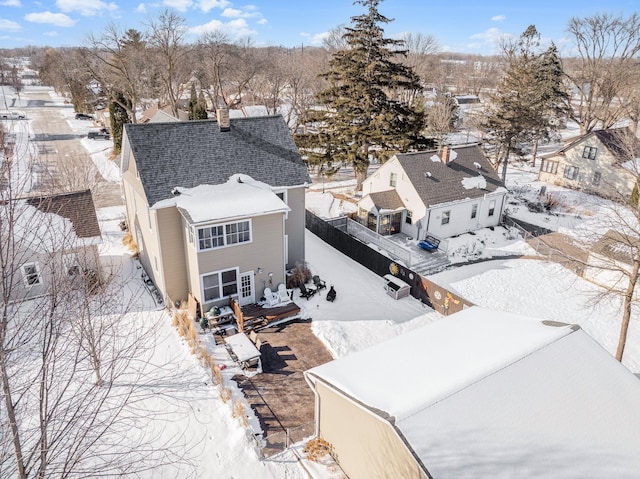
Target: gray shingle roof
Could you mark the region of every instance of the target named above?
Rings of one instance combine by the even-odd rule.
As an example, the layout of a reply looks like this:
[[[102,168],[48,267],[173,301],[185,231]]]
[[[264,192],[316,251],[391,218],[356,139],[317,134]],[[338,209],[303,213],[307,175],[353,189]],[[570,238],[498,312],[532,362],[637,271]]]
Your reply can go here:
[[[218,184],[226,182],[233,174],[241,173],[275,187],[295,186],[310,183],[308,172],[283,118],[278,115],[274,116],[230,119],[231,131],[221,132],[215,120],[164,123],[126,124],[125,130],[136,161],[141,181],[150,205],[172,196],[170,191],[177,186],[190,188],[203,184]]]
[[[613,128],[602,130],[596,130],[574,138],[567,143],[558,151],[540,156],[543,158],[551,158],[559,154],[562,154],[571,149],[584,140],[588,139],[593,136],[597,137],[616,159],[619,163],[623,163],[636,157],[640,157],[640,142],[638,139],[628,127],[622,127],[620,128]]]
[[[432,161],[432,157],[438,153],[434,150],[421,152],[400,154],[396,155],[411,182],[427,207],[435,205],[464,199],[481,197],[485,194],[504,186],[498,175],[494,170],[478,145],[468,145],[459,147],[448,147],[458,155],[447,164],[440,161]],[[486,189],[472,188],[466,190],[461,181],[466,178],[477,178],[479,174],[483,175],[486,181]]]
[[[370,193],[369,195],[375,206],[379,211],[385,209],[394,210],[404,208],[405,206],[395,189]]]
[[[101,233],[90,189],[78,192],[64,193],[48,196],[30,197],[25,200],[30,205],[45,213],[52,213],[70,220],[72,224],[77,237],[82,238],[100,237]]]

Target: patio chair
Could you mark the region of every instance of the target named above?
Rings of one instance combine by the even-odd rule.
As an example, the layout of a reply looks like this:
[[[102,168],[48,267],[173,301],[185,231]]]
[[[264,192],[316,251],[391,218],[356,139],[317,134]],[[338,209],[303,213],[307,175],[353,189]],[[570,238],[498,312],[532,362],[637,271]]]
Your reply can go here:
[[[316,290],[326,289],[326,282],[319,277],[318,275],[314,275],[312,278],[314,284],[316,288]]]
[[[292,301],[291,296],[292,298],[292,290],[288,290],[284,284],[280,283],[278,286],[277,294],[279,298],[281,304],[287,304],[291,302]]]
[[[307,300],[314,295],[317,291],[317,289],[309,287],[307,288],[304,283],[300,283],[300,296],[306,298]]]
[[[280,300],[279,296],[275,293],[269,288],[267,287],[264,291],[265,304],[268,306],[275,306],[279,304]]]

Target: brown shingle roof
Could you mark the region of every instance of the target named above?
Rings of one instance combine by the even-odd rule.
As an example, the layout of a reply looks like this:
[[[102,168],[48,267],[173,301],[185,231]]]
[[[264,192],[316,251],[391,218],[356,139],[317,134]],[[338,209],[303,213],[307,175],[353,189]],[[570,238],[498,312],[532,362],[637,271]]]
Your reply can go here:
[[[634,256],[633,250],[640,249],[640,243],[637,238],[634,238],[614,230],[609,230],[592,246],[591,251],[594,253],[599,254],[608,258],[628,264],[632,264]]]
[[[384,191],[371,193],[369,195],[377,210],[379,211],[383,209],[395,210],[404,208],[405,206],[395,189],[392,189]]]
[[[27,203],[32,206],[45,213],[53,213],[70,220],[74,228],[75,233],[77,237],[82,238],[100,237],[101,233],[90,189],[84,191],[65,193],[47,196],[35,197],[26,198]]]
[[[478,144],[455,147],[449,147],[452,159],[447,163],[440,161],[433,161],[439,155],[436,150],[412,153],[396,154],[397,158],[417,192],[427,207],[453,201],[480,197],[497,189],[504,186],[499,177],[485,157]],[[486,179],[486,189],[472,188],[464,188],[462,180],[476,178],[481,175]]]

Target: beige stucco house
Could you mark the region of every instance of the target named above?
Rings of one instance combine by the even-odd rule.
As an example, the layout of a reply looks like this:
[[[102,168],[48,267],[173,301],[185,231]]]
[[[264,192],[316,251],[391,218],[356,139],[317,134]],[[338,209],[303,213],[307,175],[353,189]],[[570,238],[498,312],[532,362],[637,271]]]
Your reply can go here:
[[[478,144],[445,147],[440,151],[430,151],[396,154],[363,182],[362,189],[363,196],[358,205],[358,221],[381,235],[389,235],[401,232],[419,240],[429,235],[442,239],[483,228],[498,225],[501,220],[506,190]]]
[[[2,229],[2,240],[5,244],[6,251],[11,251],[11,256],[3,267],[4,280],[0,288],[7,288],[2,291],[5,300],[19,301],[49,294],[54,286],[59,291],[80,286],[83,280],[95,281],[100,279],[99,247],[102,241],[101,234],[90,190],[83,191],[43,196],[35,196],[16,199],[3,204],[0,210]]]
[[[538,179],[548,183],[585,191],[609,198],[629,199],[639,177],[637,157],[640,157],[640,143],[635,135],[626,127],[622,128],[593,131],[574,139],[557,152],[542,156]]]
[[[640,400],[640,381],[579,327],[475,307],[471,307],[448,317],[387,341],[309,370],[304,374],[316,397],[315,412],[316,434],[332,446],[333,456],[349,479],[402,478],[510,479],[520,477],[547,479],[584,477],[597,478],[635,478],[640,467],[637,445],[640,438],[640,415],[631,413]]]
[[[305,188],[310,182],[309,175],[282,117],[274,116],[181,122],[125,124],[121,164],[128,225],[140,252],[140,260],[145,270],[166,299],[173,303],[193,298],[201,307],[201,311],[226,303],[232,297],[245,304],[259,300],[265,287],[274,287],[285,281],[286,271],[304,258]]]

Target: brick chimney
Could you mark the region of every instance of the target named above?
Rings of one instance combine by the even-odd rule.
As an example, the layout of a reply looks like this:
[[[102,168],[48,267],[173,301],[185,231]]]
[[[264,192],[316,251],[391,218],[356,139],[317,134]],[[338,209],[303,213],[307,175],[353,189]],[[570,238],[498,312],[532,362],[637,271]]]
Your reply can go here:
[[[447,165],[450,160],[450,151],[448,146],[446,145],[444,146],[443,147],[441,153],[441,158],[443,163]]]
[[[230,131],[230,121],[229,112],[226,106],[219,106],[216,110],[216,115],[218,124],[221,132]]]

